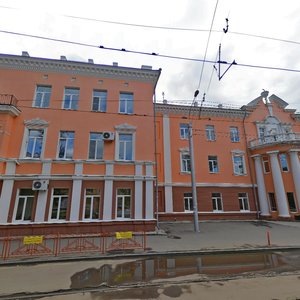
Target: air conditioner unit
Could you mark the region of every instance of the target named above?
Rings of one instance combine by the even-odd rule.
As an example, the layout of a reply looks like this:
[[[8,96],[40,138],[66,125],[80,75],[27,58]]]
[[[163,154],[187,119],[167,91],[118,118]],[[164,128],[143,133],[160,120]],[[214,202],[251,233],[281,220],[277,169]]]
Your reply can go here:
[[[114,132],[103,132],[103,140],[106,141],[110,141],[114,140]]]
[[[49,181],[50,180],[34,180],[32,186],[32,190],[46,191],[48,187]]]

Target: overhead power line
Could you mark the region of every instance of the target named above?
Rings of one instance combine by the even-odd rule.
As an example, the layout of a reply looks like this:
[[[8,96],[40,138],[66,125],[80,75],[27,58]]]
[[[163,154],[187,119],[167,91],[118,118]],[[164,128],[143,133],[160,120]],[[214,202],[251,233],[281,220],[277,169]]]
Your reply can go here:
[[[63,17],[87,21],[104,23],[108,24],[124,26],[136,27],[161,30],[181,31],[200,32],[209,32],[209,29],[191,28],[178,27],[164,26],[160,26],[140,24],[123,22],[114,21],[94,18],[83,17],[71,15],[59,14],[55,14]],[[227,34],[237,35],[251,37],[255,38],[264,39],[280,42],[293,44],[300,45],[300,41],[297,41],[280,38],[272,37],[261,35],[249,33],[233,31],[229,31]],[[22,8],[18,8],[9,6],[0,6],[0,8],[6,9],[17,10],[23,10]],[[223,30],[212,30],[211,33],[219,33],[223,32]]]
[[[102,45],[99,46],[97,45],[73,41],[47,37],[35,35],[22,33],[3,30],[0,30],[0,33],[2,33],[22,36],[32,38],[40,39],[55,42],[65,43],[75,45],[87,47],[98,48],[98,49],[114,51],[128,53],[143,55],[153,56],[165,58],[182,60],[198,62],[203,62],[213,64],[217,62],[214,60],[207,60],[180,56],[176,56],[156,53],[157,52],[146,52],[133,50],[129,50],[124,48],[120,48],[106,47]],[[300,71],[299,69],[295,69],[280,67],[265,66],[259,65],[245,64],[236,62],[234,67],[245,67],[262,69],[266,69],[282,71],[295,72],[299,73]],[[222,60],[221,64],[226,65],[230,65],[231,63]]]

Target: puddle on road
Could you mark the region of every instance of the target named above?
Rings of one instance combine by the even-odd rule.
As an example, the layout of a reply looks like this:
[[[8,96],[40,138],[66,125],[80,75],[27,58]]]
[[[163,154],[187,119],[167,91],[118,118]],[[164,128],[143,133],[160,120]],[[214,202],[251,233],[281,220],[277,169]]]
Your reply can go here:
[[[291,252],[287,253],[258,253],[236,254],[208,255],[169,256],[159,256],[137,260],[116,265],[115,268],[108,264],[102,266],[98,268],[89,268],[74,274],[71,278],[71,288],[77,288],[97,287],[103,285],[115,286],[120,285],[147,282],[160,279],[167,279],[196,274],[209,276],[236,275],[247,272],[269,271],[278,269],[282,267],[291,268],[300,268],[300,252]]]

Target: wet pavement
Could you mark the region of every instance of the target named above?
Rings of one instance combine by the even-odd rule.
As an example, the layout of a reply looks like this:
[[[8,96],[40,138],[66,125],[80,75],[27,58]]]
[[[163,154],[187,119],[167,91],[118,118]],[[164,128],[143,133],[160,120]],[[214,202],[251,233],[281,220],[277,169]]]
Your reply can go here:
[[[60,262],[44,264],[9,266],[2,267],[0,275],[0,299],[38,299],[56,297],[63,299],[69,295],[90,294],[91,299],[109,299],[109,295],[114,295],[115,299],[154,299],[158,297],[160,287],[164,285],[163,295],[173,298],[178,298],[183,293],[187,293],[189,286],[193,283],[198,282],[203,284],[216,281],[223,282],[237,278],[275,277],[281,274],[300,275],[300,250],[291,250],[289,251],[278,251],[226,254],[194,255],[185,255],[145,257],[140,259],[123,259],[70,262]],[[164,286],[169,283],[168,287]]]

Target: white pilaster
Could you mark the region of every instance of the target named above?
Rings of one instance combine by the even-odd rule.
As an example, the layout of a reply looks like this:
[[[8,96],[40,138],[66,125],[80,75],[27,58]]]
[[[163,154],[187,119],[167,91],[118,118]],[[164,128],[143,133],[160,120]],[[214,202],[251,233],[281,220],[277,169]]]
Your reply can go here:
[[[47,199],[48,191],[38,191],[38,195],[37,202],[35,217],[35,222],[44,222],[44,218],[45,214]],[[50,177],[51,173],[51,162],[43,162],[42,169],[42,176],[49,177]]]
[[[11,201],[12,193],[13,189],[14,181],[13,179],[4,179],[3,181],[2,190],[0,198],[0,224],[7,223],[8,214],[9,212],[9,208]],[[6,163],[6,168],[5,175],[14,175],[15,173],[16,167],[16,163],[11,161]]]
[[[269,154],[271,163],[272,174],[275,191],[278,207],[279,216],[282,217],[290,217],[285,190],[283,181],[280,167],[279,162],[277,157],[278,151],[272,151],[266,153]]]
[[[73,179],[72,195],[71,208],[70,217],[70,221],[71,221],[75,222],[79,220],[80,202],[81,196],[82,180],[80,179]],[[79,176],[82,175],[83,165],[82,163],[75,163],[75,176]]]
[[[164,155],[164,166],[165,188],[165,204],[166,212],[171,213],[169,212],[173,212],[173,208],[172,187],[171,185],[172,181],[172,172],[171,153],[170,132],[170,123],[169,116],[164,114],[163,119],[163,133]]]
[[[103,213],[103,220],[111,220],[112,218],[112,206],[113,198],[112,200],[113,194],[113,180],[111,179],[105,179],[104,190],[104,194]],[[113,169],[114,165],[112,164],[107,163],[106,166],[106,176],[113,176]]]
[[[154,204],[153,197],[153,165],[151,164],[147,164],[146,167],[146,215],[146,219],[153,219],[154,215],[154,211],[153,202]]]
[[[143,217],[143,182],[142,177],[143,173],[142,164],[138,164],[138,162],[135,166],[135,174],[137,177],[140,177],[140,179],[138,178],[135,180],[135,198],[134,196],[135,202],[135,219],[142,219]]]
[[[296,194],[297,199],[298,203],[298,208],[300,208],[300,165],[298,153],[300,152],[300,149],[291,149],[289,153],[291,162],[291,166],[293,178]]]
[[[270,215],[267,197],[265,185],[263,172],[260,155],[255,155],[251,157],[255,158],[254,159],[255,164],[256,178],[258,189],[258,195],[260,208],[261,216],[268,216]]]

